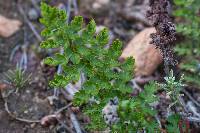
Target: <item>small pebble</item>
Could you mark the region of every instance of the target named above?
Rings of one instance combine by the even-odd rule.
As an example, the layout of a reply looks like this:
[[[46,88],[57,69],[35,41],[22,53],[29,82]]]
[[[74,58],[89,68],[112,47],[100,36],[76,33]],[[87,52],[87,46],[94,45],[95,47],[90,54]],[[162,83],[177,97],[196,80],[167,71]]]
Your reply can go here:
[[[26,90],[26,93],[29,93],[27,94],[31,93],[30,90]]]
[[[39,13],[35,10],[37,9],[31,8],[28,12],[28,16],[30,20],[37,20],[39,17]]]
[[[50,105],[53,105],[54,103],[54,101],[58,101],[58,97],[54,96],[48,96],[47,98],[49,102]]]
[[[25,110],[24,113],[27,114],[28,112],[28,110]]]
[[[36,124],[37,123],[33,123],[29,126],[32,128],[35,128]]]

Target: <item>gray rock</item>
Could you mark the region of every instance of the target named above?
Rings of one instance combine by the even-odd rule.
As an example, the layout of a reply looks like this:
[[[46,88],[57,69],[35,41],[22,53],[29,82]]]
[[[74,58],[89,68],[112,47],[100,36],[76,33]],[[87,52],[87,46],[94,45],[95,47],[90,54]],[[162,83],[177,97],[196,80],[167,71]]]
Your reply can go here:
[[[28,16],[30,20],[34,20],[34,21],[38,19],[39,18],[39,14],[36,9],[32,8],[28,11]]]

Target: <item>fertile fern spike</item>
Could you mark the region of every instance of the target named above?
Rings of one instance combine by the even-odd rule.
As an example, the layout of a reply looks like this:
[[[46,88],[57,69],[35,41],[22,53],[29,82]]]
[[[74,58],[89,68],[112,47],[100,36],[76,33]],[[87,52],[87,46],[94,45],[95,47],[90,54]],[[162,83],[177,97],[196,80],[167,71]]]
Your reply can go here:
[[[173,53],[173,49],[171,48],[173,43],[176,39],[175,35],[176,33],[175,25],[173,23],[171,19],[168,11],[168,7],[170,7],[170,1],[168,0],[150,0],[149,4],[150,6],[150,8],[147,12],[147,16],[150,21],[155,28],[156,29],[156,33],[153,33],[149,36],[153,39],[152,40],[150,43],[152,44],[161,51],[163,57],[166,75],[168,75],[170,66],[174,66],[178,63],[177,62],[174,57]]]

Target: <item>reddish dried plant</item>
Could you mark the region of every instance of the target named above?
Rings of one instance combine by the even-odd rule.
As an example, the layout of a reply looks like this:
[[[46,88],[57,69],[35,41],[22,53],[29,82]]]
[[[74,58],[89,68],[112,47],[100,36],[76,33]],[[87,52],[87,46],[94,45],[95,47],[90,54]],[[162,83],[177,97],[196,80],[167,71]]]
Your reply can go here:
[[[176,64],[176,60],[174,59],[172,47],[173,43],[176,39],[175,35],[176,33],[175,26],[172,21],[169,14],[169,10],[170,4],[169,0],[149,0],[150,9],[147,12],[147,16],[150,21],[155,28],[156,29],[156,33],[152,33],[151,36],[152,39],[151,44],[155,45],[162,53],[162,55],[164,59],[166,73],[169,73],[169,66],[175,66]]]

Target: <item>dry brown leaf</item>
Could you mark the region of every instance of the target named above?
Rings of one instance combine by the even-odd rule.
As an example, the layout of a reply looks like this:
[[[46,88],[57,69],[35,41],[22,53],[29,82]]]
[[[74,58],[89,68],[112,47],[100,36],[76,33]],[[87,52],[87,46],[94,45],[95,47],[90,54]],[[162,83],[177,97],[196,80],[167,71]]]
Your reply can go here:
[[[41,120],[41,125],[46,127],[51,125],[55,125],[57,122],[57,116],[55,115],[46,115],[48,116],[44,116]]]
[[[151,75],[162,62],[162,57],[160,51],[157,49],[156,49],[154,45],[150,44],[151,38],[150,39],[150,34],[156,32],[154,28],[146,28],[135,36],[128,44],[126,48],[124,49],[122,54],[119,59],[120,60],[122,61],[128,57],[132,57],[131,56],[135,59],[135,75],[138,76],[147,76]]]
[[[0,84],[0,91],[6,89],[7,88],[7,84],[1,83]]]
[[[12,35],[17,31],[19,30],[21,25],[23,24],[18,20],[9,19],[1,15],[0,16],[0,36],[4,37],[7,38],[5,37],[10,37]]]

